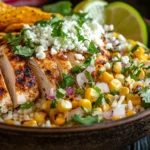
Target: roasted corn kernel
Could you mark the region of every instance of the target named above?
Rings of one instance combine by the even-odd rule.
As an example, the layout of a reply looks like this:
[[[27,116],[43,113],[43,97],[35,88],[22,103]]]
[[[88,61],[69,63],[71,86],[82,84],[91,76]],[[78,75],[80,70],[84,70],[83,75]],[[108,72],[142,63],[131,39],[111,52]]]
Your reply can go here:
[[[64,124],[65,122],[65,116],[63,114],[59,113],[56,118],[54,122],[56,125],[60,126]]]
[[[66,112],[71,110],[72,108],[72,103],[70,101],[61,99],[62,100],[59,100],[57,104],[57,108],[59,112]]]
[[[121,73],[122,67],[121,62],[116,62],[113,67],[113,71],[116,73]]]
[[[113,75],[107,72],[102,72],[104,73],[101,73],[99,77],[100,81],[102,81],[106,83],[110,83],[114,78]]]
[[[129,93],[129,88],[127,87],[121,87],[120,91],[119,92],[120,96],[127,96]]]
[[[121,116],[114,116],[113,115],[112,120],[118,120],[122,119]]]
[[[50,106],[52,102],[53,101],[49,100],[45,101],[47,100],[43,101],[42,100],[41,109],[47,112],[49,112],[50,108]]]
[[[14,123],[14,121],[10,119],[8,120],[3,121],[7,124],[13,125]]]
[[[127,101],[131,100],[133,105],[140,105],[141,103],[141,98],[138,94],[134,94],[133,96],[133,94],[129,94],[127,97]]]
[[[113,90],[119,91],[122,86],[121,82],[117,79],[114,79],[110,82],[109,87],[112,91]]]
[[[140,47],[138,47],[138,48],[134,53],[135,56],[138,57],[140,56],[138,55],[143,55],[145,52],[144,48]]]
[[[127,117],[131,116],[136,114],[136,112],[132,110],[130,112],[129,110],[126,114]]]
[[[42,112],[34,112],[34,118],[37,122],[44,123],[45,121],[46,113]]]
[[[122,83],[123,83],[125,78],[123,74],[115,74],[115,79],[117,79]]]
[[[85,107],[86,108],[90,110],[92,109],[92,105],[90,101],[91,100],[85,99],[81,99],[79,102],[79,106]]]
[[[73,100],[72,103],[72,107],[73,109],[78,107],[79,105],[79,100]]]
[[[112,103],[114,99],[114,96],[110,94],[106,94],[105,98],[109,99],[110,103]]]
[[[110,107],[107,103],[102,105],[101,106],[102,110],[105,111],[109,110],[110,108]]]
[[[91,102],[95,102],[99,96],[99,95],[95,89],[91,88],[87,88],[85,92],[85,99],[87,99],[91,101]]]
[[[24,121],[23,124],[23,126],[32,127],[33,126],[37,126],[37,121],[33,119],[33,120]]]
[[[140,79],[144,79],[145,75],[145,73],[143,69],[141,69],[140,72],[139,77]]]

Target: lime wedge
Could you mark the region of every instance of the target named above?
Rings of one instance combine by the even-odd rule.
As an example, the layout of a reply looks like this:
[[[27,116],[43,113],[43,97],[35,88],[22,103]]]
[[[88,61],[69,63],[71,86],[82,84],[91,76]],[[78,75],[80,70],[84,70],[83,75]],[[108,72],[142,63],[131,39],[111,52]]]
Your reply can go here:
[[[73,11],[76,13],[81,11],[86,12],[88,13],[89,17],[90,17],[97,20],[100,24],[104,24],[105,21],[104,16],[105,7],[107,4],[107,2],[100,0],[87,0],[83,1],[77,4],[74,9]]]
[[[108,24],[113,24],[114,26],[115,32],[117,32],[123,34],[126,38],[135,40],[143,43],[146,45],[148,40],[148,36],[145,22],[144,21],[139,13],[136,9],[129,5],[125,3],[121,2],[114,2],[107,5],[107,6],[105,10],[105,23]]]

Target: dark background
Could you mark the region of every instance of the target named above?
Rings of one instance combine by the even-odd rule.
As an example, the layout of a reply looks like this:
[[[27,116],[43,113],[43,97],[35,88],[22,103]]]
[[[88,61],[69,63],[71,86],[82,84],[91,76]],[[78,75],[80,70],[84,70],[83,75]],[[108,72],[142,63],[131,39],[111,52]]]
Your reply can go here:
[[[119,1],[125,2],[133,6],[140,12],[143,17],[148,18],[150,19],[150,0],[121,0]],[[73,3],[73,7],[74,6],[81,1],[83,0],[69,0]],[[58,1],[60,0],[49,0],[49,3],[53,3]],[[112,2],[117,1],[115,0],[107,0],[105,1]],[[116,0],[118,1],[120,0]]]

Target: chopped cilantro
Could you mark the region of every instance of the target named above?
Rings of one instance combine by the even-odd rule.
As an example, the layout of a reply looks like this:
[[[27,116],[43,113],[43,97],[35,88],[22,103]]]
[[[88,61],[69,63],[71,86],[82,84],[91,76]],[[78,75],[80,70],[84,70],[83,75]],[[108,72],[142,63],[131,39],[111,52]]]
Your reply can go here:
[[[150,108],[150,103],[146,103],[145,101],[142,101],[141,106],[145,108],[145,109]]]
[[[43,8],[44,11],[47,12],[55,13],[59,13],[63,15],[70,15],[72,12],[72,7],[70,6],[72,6],[71,2],[67,1],[59,1],[61,2],[57,2],[53,4],[44,5]]]
[[[63,73],[62,75],[62,79],[63,78],[61,83],[59,83],[59,87],[63,88],[72,87],[74,86],[75,80],[74,76],[70,74]]]
[[[20,105],[20,109],[28,109],[34,106],[34,102],[27,102],[25,103]]]
[[[63,32],[62,27],[63,20],[58,20],[58,21],[53,23],[53,28],[51,36],[54,37],[59,37],[63,38],[67,36],[67,34]]]
[[[57,102],[57,101],[58,100],[54,99],[51,104],[50,107],[51,108],[56,108]]]
[[[19,46],[15,46],[13,49],[13,53],[27,58],[32,56],[34,54],[35,50],[34,49],[29,47],[30,46],[25,46],[17,45]]]
[[[93,62],[95,61],[93,57],[87,57],[85,61],[83,61],[85,62],[79,65],[77,65],[72,68],[71,67],[71,71],[74,73],[78,73],[81,72],[89,66],[95,63]]]
[[[52,25],[57,22],[61,20],[62,20],[62,19],[54,15],[53,14],[50,20],[41,20],[34,23],[34,25],[40,25],[41,27],[45,27],[49,25]]]
[[[89,73],[91,72],[85,71],[84,73],[89,82],[92,87],[94,87],[94,83],[95,85],[92,75]]]
[[[119,92],[115,90],[111,90],[110,93],[110,94],[114,96],[119,94]]]
[[[131,50],[131,52],[135,52],[139,47],[139,45],[137,43]]]
[[[145,88],[139,91],[140,96],[141,96],[143,101],[145,101],[145,103],[150,103],[150,87],[145,87]]]
[[[100,52],[96,47],[94,43],[92,42],[90,42],[89,47],[87,51],[87,53],[92,54],[96,54]]]
[[[102,104],[102,100],[104,96],[101,94],[100,95],[95,103],[94,102],[93,108],[97,108],[98,107]]]
[[[149,73],[147,74],[146,74],[145,78],[150,78],[150,73]]]
[[[98,115],[94,116],[89,115],[85,117],[81,117],[80,115],[75,114],[72,116],[72,120],[78,124],[83,125],[91,125],[92,124],[100,122],[98,120]]]
[[[75,94],[78,94],[83,95],[84,94],[84,90],[82,88],[79,88],[75,89]]]
[[[59,98],[65,98],[66,96],[66,91],[64,90],[65,89],[59,88],[56,93],[56,97]]]
[[[101,89],[97,87],[94,87],[95,91],[99,94],[101,94]]]
[[[75,28],[77,32],[77,36],[79,41],[85,41],[84,35],[83,37],[80,33],[80,28],[77,26],[75,26]]]
[[[2,38],[7,41],[7,43],[11,46],[16,46],[21,44],[23,37],[21,34],[15,36],[10,33],[9,33]]]

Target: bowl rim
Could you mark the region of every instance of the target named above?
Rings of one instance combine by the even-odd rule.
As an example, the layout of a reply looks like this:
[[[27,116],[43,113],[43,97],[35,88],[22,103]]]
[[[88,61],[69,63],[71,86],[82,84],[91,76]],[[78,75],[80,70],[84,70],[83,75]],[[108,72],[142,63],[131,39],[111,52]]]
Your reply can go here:
[[[92,131],[96,131],[105,129],[112,128],[123,125],[137,121],[150,115],[150,108],[149,108],[145,110],[141,112],[140,112],[133,116],[121,119],[122,120],[115,121],[111,121],[97,124],[89,125],[85,125],[69,127],[61,127],[55,128],[43,127],[45,128],[39,127],[26,127],[13,125],[9,125],[4,123],[0,123],[0,130],[5,132],[5,131],[9,132],[24,133],[22,132],[35,133],[47,134],[52,133],[68,133],[79,132]]]

